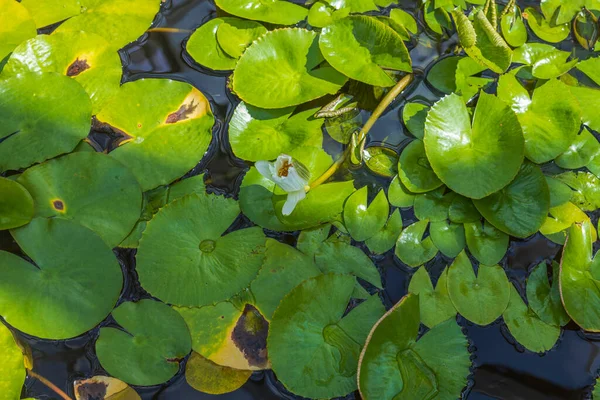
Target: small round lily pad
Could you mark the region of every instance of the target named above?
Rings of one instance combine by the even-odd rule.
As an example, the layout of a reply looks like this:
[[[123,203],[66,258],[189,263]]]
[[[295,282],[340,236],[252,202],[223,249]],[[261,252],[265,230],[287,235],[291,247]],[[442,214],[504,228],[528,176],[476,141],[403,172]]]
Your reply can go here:
[[[412,224],[405,228],[400,235],[396,243],[395,254],[402,262],[414,268],[420,266],[433,258],[438,252],[438,248],[434,245],[431,236],[422,239],[430,221],[424,220]]]
[[[235,369],[216,364],[195,352],[193,352],[186,365],[186,370],[185,375],[187,383],[195,389],[201,392],[213,395],[219,395],[232,392],[238,389],[246,383],[252,374],[252,371]]]
[[[424,104],[416,102],[410,102],[405,105],[402,112],[402,118],[405,125],[411,134],[417,138],[423,140],[424,136],[425,123],[430,107]]]
[[[186,45],[186,49],[196,62],[208,68],[215,70],[230,70],[234,69],[237,62],[237,57],[227,54],[217,40],[217,34],[220,26],[236,20],[236,18],[224,17],[219,17],[210,20],[199,27],[191,36]]]
[[[428,327],[433,327],[455,316],[457,312],[448,294],[447,282],[448,276],[446,267],[442,272],[434,289],[430,276],[425,267],[420,267],[412,277],[408,288],[408,292],[419,296],[420,312],[422,323]]]
[[[384,191],[380,190],[371,204],[367,205],[368,188],[366,186],[354,192],[346,201],[344,208],[344,224],[355,241],[364,241],[372,237],[385,226],[389,213],[389,205]]]
[[[219,26],[216,34],[218,42],[222,49],[230,56],[235,58],[239,58],[245,50],[252,42],[263,34],[267,32],[267,29],[261,24],[257,22],[237,19],[232,18]]]
[[[249,0],[216,0],[216,4],[219,8],[232,15],[247,19],[267,22],[272,24],[283,25],[293,25],[306,18],[309,10],[299,5],[281,0]]]
[[[372,253],[378,254],[382,254],[393,248],[398,237],[402,231],[403,223],[402,217],[399,210],[396,209],[389,218],[383,228],[373,236],[366,241],[367,246]]]
[[[388,188],[388,199],[391,205],[398,207],[411,207],[413,206],[416,195],[408,190],[399,177],[400,176],[395,176],[390,184]]]
[[[11,229],[27,224],[34,217],[34,207],[33,198],[26,188],[17,182],[7,178],[0,177],[0,230]]]
[[[567,38],[570,32],[570,27],[568,23],[556,24],[544,17],[544,15],[534,8],[532,7],[525,8],[524,15],[523,15],[534,34],[544,41],[552,43],[557,43],[562,41]]]
[[[426,154],[424,143],[420,140],[414,140],[403,149],[398,162],[398,175],[405,186],[408,190],[414,193],[421,193],[428,192],[442,186],[443,183],[433,170]]]
[[[430,234],[434,245],[439,249],[441,253],[448,257],[453,258],[457,256],[465,247],[466,244],[465,233],[463,225],[443,220],[445,221],[440,221],[432,222],[430,226]]]
[[[180,362],[191,350],[191,343],[190,334],[183,318],[175,311],[166,305],[156,301],[147,299],[136,302],[125,302],[115,309],[112,314],[116,322],[120,325],[121,329],[110,327],[102,327],[95,346],[98,359],[103,368],[111,375],[129,384],[143,386],[157,385],[165,382],[178,373]]]
[[[509,236],[496,228],[487,221],[481,222],[464,223],[466,242],[470,253],[482,264],[491,265],[498,263],[504,256],[508,248],[509,240]]]

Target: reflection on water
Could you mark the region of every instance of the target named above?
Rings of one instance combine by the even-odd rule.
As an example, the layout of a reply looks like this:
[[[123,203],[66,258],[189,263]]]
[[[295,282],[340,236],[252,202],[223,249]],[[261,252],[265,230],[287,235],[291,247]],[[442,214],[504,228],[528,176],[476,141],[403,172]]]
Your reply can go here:
[[[464,399],[475,400],[489,399],[526,400],[580,399],[588,396],[600,363],[600,337],[592,335],[584,336],[574,325],[567,326],[556,348],[543,356],[527,352],[512,340],[500,321],[483,328],[460,320],[470,339],[475,369]],[[185,54],[184,43],[194,29],[216,15],[214,3],[204,0],[173,0],[167,3],[157,20],[157,27],[181,28],[181,32],[150,32],[122,52],[122,58],[125,66],[124,81],[157,76],[189,82],[201,90],[211,102],[217,122],[214,129],[215,138],[206,159],[189,174],[193,175],[207,170],[208,190],[235,195],[247,166],[244,162],[231,156],[226,133],[226,123],[237,101],[226,89],[227,74],[209,71],[197,65]],[[36,370],[72,395],[72,381],[104,373],[92,351],[98,333],[96,329],[83,336],[69,341],[47,342],[24,337],[32,346]],[[399,121],[399,113],[405,100],[435,101],[436,96],[424,81],[426,69],[438,56],[449,54],[456,45],[456,36],[442,44],[424,37],[411,52],[414,61],[417,78],[410,92],[399,98],[373,128],[371,138],[373,144],[384,142],[398,151],[408,140]],[[164,386],[138,389],[144,399],[166,400],[183,399],[271,400],[297,398],[287,393],[270,371],[256,374],[242,389],[228,395],[214,396],[199,393],[188,386],[182,372]],[[513,241],[503,263],[510,278],[523,288],[528,271],[540,262],[553,260],[561,247],[548,242],[539,234],[528,240]],[[392,254],[373,257],[381,273],[386,288],[382,296],[388,308],[406,293],[412,269],[401,265]],[[148,296],[139,286],[134,269],[134,252],[120,249],[117,253],[126,275],[126,286],[121,300],[136,300]],[[53,398],[54,394],[37,381],[27,381],[24,397]],[[427,265],[435,279],[450,260],[439,255]],[[358,183],[376,186],[386,183],[359,170],[355,177]],[[0,249],[15,252],[19,251],[7,232],[0,232]],[[280,235],[268,234],[288,244],[294,244],[297,235],[290,234]],[[416,2],[412,0],[400,0],[401,5],[406,9],[414,10]],[[412,211],[402,213],[406,225],[415,220]],[[246,217],[241,217],[235,222],[236,228],[250,225]],[[113,323],[110,318],[101,325],[105,326]]]

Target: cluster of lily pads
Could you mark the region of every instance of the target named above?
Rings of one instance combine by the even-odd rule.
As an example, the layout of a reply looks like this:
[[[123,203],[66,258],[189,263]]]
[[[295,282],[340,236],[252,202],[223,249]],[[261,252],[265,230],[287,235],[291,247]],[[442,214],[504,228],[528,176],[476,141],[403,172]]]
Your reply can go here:
[[[307,398],[333,398],[359,390],[364,399],[457,399],[466,385],[472,363],[467,340],[456,317],[484,326],[502,318],[515,340],[531,352],[544,353],[557,345],[562,327],[572,320],[586,331],[600,331],[600,257],[592,257],[598,233],[589,216],[600,207],[600,120],[595,111],[600,101],[600,59],[579,60],[547,43],[531,42],[526,23],[538,38],[551,43],[563,41],[571,30],[579,45],[590,50],[597,44],[597,1],[542,1],[540,12],[533,8],[522,11],[514,0],[501,7],[493,1],[426,1],[420,22],[389,0],[320,0],[307,7],[281,0],[215,0],[221,16],[202,24],[186,42],[186,51],[204,69],[232,72],[228,87],[241,100],[232,114],[227,135],[233,154],[249,164],[236,197],[208,193],[203,175],[187,175],[202,159],[211,142],[214,121],[207,98],[190,84],[166,79],[144,79],[121,84],[122,67],[117,51],[149,28],[160,6],[157,0],[0,0],[0,40],[0,229],[8,229],[23,254],[0,251],[0,331],[3,347],[0,398],[19,399],[26,373],[39,379],[25,349],[18,348],[11,329],[45,340],[74,338],[98,327],[94,350],[107,375],[73,383],[78,400],[100,388],[108,395],[138,396],[130,386],[150,386],[168,382],[184,366],[186,381],[197,390],[217,395],[238,389],[257,370],[272,369],[288,391]],[[411,137],[399,150],[367,143],[375,121],[414,79],[410,51],[424,35],[449,35],[456,31],[461,46],[454,55],[442,58],[427,71],[426,81],[443,96],[436,103],[406,102],[399,115]],[[524,286],[510,282],[501,263],[511,238],[524,239],[538,233],[565,247],[558,261],[533,267]],[[387,312],[378,293],[385,286],[371,257],[391,252],[412,275],[407,295]],[[123,272],[113,251],[115,247],[136,249],[136,273],[148,297],[136,302],[122,300]],[[295,248],[273,239],[273,232],[299,232]],[[379,187],[361,185],[358,172],[374,174],[387,183]],[[439,276],[431,276],[428,268],[441,254],[449,264]],[[326,136],[345,149],[333,156],[322,148]],[[37,29],[57,24],[50,34],[37,34]],[[359,108],[373,111],[364,125]],[[240,221],[241,213],[253,223],[249,228]]]

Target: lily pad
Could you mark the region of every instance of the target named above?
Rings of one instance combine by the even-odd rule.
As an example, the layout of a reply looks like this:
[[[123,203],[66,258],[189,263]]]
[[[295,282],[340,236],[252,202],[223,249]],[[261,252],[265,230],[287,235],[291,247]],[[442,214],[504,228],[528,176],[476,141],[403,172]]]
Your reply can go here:
[[[398,238],[396,243],[395,254],[402,262],[414,268],[420,266],[433,258],[438,252],[438,248],[434,245],[431,237],[423,238],[425,231],[428,227],[429,221],[425,220],[416,222],[404,229]]]
[[[249,46],[239,60],[233,75],[232,81],[233,89],[238,96],[247,103],[259,107],[268,109],[289,107],[322,97],[327,94],[336,93],[345,83],[347,78],[331,67],[318,67],[324,59],[317,45],[318,38],[316,33],[308,30],[295,28],[289,28],[269,32],[262,36]]]
[[[13,0],[2,0],[0,3],[0,8],[4,11],[0,17],[0,36],[2,39],[0,46],[0,71],[3,60],[8,57],[17,46],[24,41],[37,35],[36,25],[29,12],[22,4]]]
[[[89,97],[81,85],[69,78],[55,73],[38,74],[30,73],[13,77],[0,81],[0,118],[3,122],[0,131],[0,171],[17,170],[73,150],[89,133],[91,122],[92,107]],[[47,110],[54,110],[51,114]]]
[[[400,155],[398,166],[398,175],[408,190],[414,193],[425,193],[440,187],[443,183],[433,170],[431,166],[425,151],[425,147],[423,141],[419,140],[414,140],[405,147]]]
[[[346,395],[357,388],[356,375],[359,355],[371,327],[385,311],[377,294],[371,297],[345,316],[344,314],[355,286],[355,278],[347,275],[326,274],[306,280],[290,292],[281,302],[273,317],[268,338],[268,348],[273,370],[284,385],[295,394],[306,397],[317,398],[328,398]]]
[[[547,182],[550,194],[550,209],[564,204],[571,200],[571,198],[574,194],[570,187],[566,184],[559,180],[554,177],[546,176],[546,182]]]
[[[595,131],[600,130],[600,114],[595,112],[596,106],[598,104],[598,96],[600,92],[599,90],[583,86],[571,86],[569,89],[578,101],[579,102],[582,115],[582,123]]]
[[[312,26],[319,28],[322,28],[348,16],[351,10],[348,8],[337,9],[330,5],[327,1],[319,0],[312,5],[308,14],[308,23]]]
[[[509,304],[510,294],[510,284],[502,267],[496,265],[492,266],[480,264],[476,277],[472,264],[464,250],[456,258],[448,270],[448,290],[450,298],[456,309],[461,315],[470,321],[482,326],[490,324],[503,314]]]
[[[235,58],[239,58],[248,46],[255,40],[263,34],[267,32],[267,29],[261,24],[257,22],[237,19],[233,19],[223,24],[219,25],[217,32],[217,39],[222,49],[229,55]]]
[[[560,244],[564,244],[566,238],[567,230],[575,223],[582,223],[589,220],[589,216],[578,207],[571,202],[549,209],[549,215],[544,224],[540,229],[541,233],[548,237],[553,241]],[[592,228],[592,233],[593,237],[597,238],[595,229]]]
[[[415,199],[414,206],[414,211],[415,215],[419,220],[423,220],[427,219],[433,222],[446,221],[449,216],[449,209],[453,200],[456,195],[456,193],[450,191],[446,193],[446,187],[442,187],[430,192],[418,195]]]
[[[188,306],[200,306],[228,299],[247,286],[257,275],[264,258],[265,238],[261,228],[256,227],[238,230],[221,236],[239,215],[239,205],[233,200],[214,195],[191,194],[173,202],[161,209],[147,225],[139,245],[136,268],[141,285],[154,296],[170,304]],[[171,238],[167,243],[165,237]]]
[[[398,207],[411,207],[413,206],[416,195],[408,190],[401,181],[400,176],[395,176],[390,184],[388,188],[388,198],[391,205]]]
[[[381,146],[371,146],[366,148],[362,155],[365,165],[368,169],[370,171],[379,176],[390,178],[394,177],[398,172],[397,168],[398,160],[398,154],[393,150],[389,148]]]
[[[229,14],[246,19],[266,22],[279,25],[293,25],[306,18],[309,10],[299,5],[282,0],[249,0],[216,0],[215,2],[218,7]]]
[[[562,168],[569,169],[577,169],[586,166],[592,162],[596,157],[600,158],[600,144],[594,135],[586,128],[582,130],[580,134],[575,137],[573,141],[567,149],[555,159],[556,164]]]
[[[500,24],[502,35],[508,44],[513,47],[518,47],[524,45],[527,40],[527,29],[524,22],[520,8],[518,6],[514,6],[513,10],[506,13],[502,18]]]
[[[532,352],[541,353],[548,351],[555,345],[560,335],[560,327],[556,325],[550,325],[543,321],[535,314],[531,308],[527,306],[514,286],[510,283],[510,300],[508,306],[503,314],[503,318],[511,334],[519,343]]]
[[[140,216],[142,199],[142,195],[139,185],[131,172],[119,162],[102,153],[78,152],[34,166],[26,171],[16,180],[30,192],[35,204],[35,217],[62,218],[72,220],[94,231],[112,248],[117,246],[130,232]]]
[[[334,68],[350,78],[375,86],[384,87],[392,86],[396,83],[385,70],[394,70],[408,72],[412,72],[410,55],[400,36],[391,28],[384,23],[371,16],[350,16],[325,27],[322,32],[319,39],[319,47],[325,58]]]
[[[219,17],[210,20],[199,27],[191,36],[186,45],[186,50],[196,62],[208,68],[215,70],[231,70],[235,68],[238,58],[229,54],[225,51],[217,40],[217,36],[219,28],[224,25],[234,21],[241,21],[237,19],[229,17]]]
[[[92,101],[93,113],[99,112],[107,101],[118,92],[121,83],[122,67],[119,55],[103,37],[96,34],[84,32],[65,32],[52,35],[40,35],[20,44],[13,52],[2,73],[8,76],[30,72],[53,72],[65,75],[77,81],[86,91]]]
[[[153,300],[142,300],[136,303],[132,302],[124,302],[111,313],[121,328],[105,327],[101,328],[95,347],[98,359],[103,368],[111,375],[129,384],[143,386],[157,385],[167,381],[178,372],[180,361],[190,352],[191,346],[190,334],[183,318],[175,311],[166,305]]]
[[[16,399],[20,399],[26,375],[23,353],[16,341],[12,333],[4,324],[0,323],[0,345],[3,350],[0,359],[0,388],[3,398],[9,400]]]
[[[525,238],[536,233],[546,220],[550,205],[550,198],[549,189],[544,175],[538,165],[525,161],[516,177],[508,186],[489,196],[479,200],[475,200],[474,203],[480,213],[497,228],[506,233],[519,238]]]
[[[415,19],[412,15],[405,11],[399,8],[395,8],[390,11],[390,18],[403,27],[409,32],[413,34],[417,34],[419,29],[417,23]]]
[[[486,221],[482,222],[464,223],[466,240],[469,251],[481,264],[492,265],[498,263],[504,256],[508,248],[509,240],[509,236],[502,232]]]
[[[134,173],[144,191],[169,183],[180,177],[193,168],[201,160],[207,149],[212,138],[212,128],[214,121],[208,101],[202,93],[189,84],[165,79],[143,79],[124,84],[118,93],[102,110],[96,117],[102,130],[116,134],[121,137],[116,148],[108,154],[120,161]]]
[[[393,248],[398,237],[402,231],[403,223],[399,210],[395,210],[389,218],[383,228],[373,236],[366,241],[366,245],[372,253],[378,254],[382,254]]]
[[[428,115],[426,125],[424,142],[427,157],[432,168],[441,181],[454,191],[464,196],[477,199],[485,197],[501,189],[511,182],[518,172],[523,159],[524,143],[521,127],[515,113],[499,99],[494,96],[482,93],[479,99],[472,123],[468,110],[461,97],[457,95],[449,95],[434,105]]]
[[[453,258],[457,256],[465,247],[466,243],[465,238],[465,233],[463,225],[447,221],[439,221],[435,222],[431,222],[430,229],[430,234],[434,245],[439,249],[441,253],[448,257]]]
[[[560,267],[558,263],[552,262],[552,284],[549,283],[546,263],[540,263],[532,270],[527,280],[526,292],[529,306],[541,320],[548,324],[556,326],[565,326],[570,320],[570,318],[564,309],[560,296],[559,283],[559,271]]]
[[[528,43],[514,50],[513,62],[516,63],[531,66],[531,74],[540,79],[553,79],[563,75],[573,68],[579,61],[578,59],[568,60],[572,53],[565,51],[560,51],[551,45],[540,43]]]
[[[462,223],[477,222],[481,220],[481,216],[479,212],[476,208],[471,199],[465,197],[460,195],[457,195],[452,198],[452,201],[448,210],[448,216],[450,221],[457,223]]]
[[[597,69],[600,68],[600,58],[591,58],[584,61],[582,61],[577,64],[577,68],[595,82],[595,83],[600,85],[600,74]]]
[[[408,292],[419,296],[421,322],[428,327],[431,328],[455,316],[457,312],[448,294],[447,282],[448,276],[446,267],[442,272],[434,289],[430,276],[425,267],[420,267],[412,277],[408,288]]]
[[[541,9],[546,17],[554,19],[556,24],[564,24],[569,23],[582,8],[587,7],[591,9],[597,9],[600,5],[599,0],[572,0],[566,3],[559,0],[541,0]]]
[[[0,230],[11,229],[24,225],[30,222],[34,215],[34,205],[32,196],[25,187],[15,181],[6,178],[0,177]]]
[[[359,241],[364,241],[372,237],[384,227],[389,214],[389,204],[383,190],[380,190],[372,202],[367,206],[368,186],[364,187],[354,192],[346,201],[343,214],[345,226],[354,240]]]
[[[104,376],[95,376],[91,378],[83,380],[76,380],[74,383],[75,400],[141,400],[141,398],[134,389],[125,383],[115,378]],[[101,398],[97,398],[100,394]]]
[[[580,172],[567,172],[556,176],[556,179],[565,184],[572,189],[570,200],[583,211],[596,211],[600,206],[600,179],[588,172],[578,171]]]
[[[100,237],[90,230],[74,222],[63,219],[35,218],[27,225],[10,232],[23,251],[31,258],[35,265],[11,253],[0,252],[0,266],[3,278],[0,282],[0,313],[6,322],[17,329],[33,336],[49,339],[65,339],[81,335],[94,327],[108,315],[118,300],[123,284],[123,278],[120,266],[111,250]]]
[[[241,102],[236,108],[231,119],[229,127],[229,138],[233,152],[238,157],[248,161],[271,160],[276,158],[281,154],[288,154],[298,147],[322,147],[323,137],[321,127],[324,120],[312,118],[317,109],[311,109],[294,113],[295,107],[271,110],[261,109]]]
[[[195,389],[201,392],[213,395],[219,395],[235,391],[245,384],[252,374],[252,371],[235,369],[218,365],[207,359],[195,352],[193,352],[186,365],[186,372],[185,374],[187,383]]]
[[[402,117],[403,121],[410,133],[419,139],[423,140],[424,136],[425,123],[430,107],[424,104],[419,103],[415,102],[411,102],[406,104],[403,109],[402,113]]]
[[[544,15],[532,7],[527,7],[524,12],[523,15],[534,34],[544,41],[552,43],[557,43],[566,39],[570,32],[570,27],[568,23],[558,24],[544,17]]]
[[[569,230],[567,239],[564,247],[560,265],[560,272],[559,277],[561,298],[566,311],[573,321],[586,331],[600,332],[600,283],[598,271],[599,257],[592,258],[593,244],[592,230],[594,229],[590,221],[573,224]]]

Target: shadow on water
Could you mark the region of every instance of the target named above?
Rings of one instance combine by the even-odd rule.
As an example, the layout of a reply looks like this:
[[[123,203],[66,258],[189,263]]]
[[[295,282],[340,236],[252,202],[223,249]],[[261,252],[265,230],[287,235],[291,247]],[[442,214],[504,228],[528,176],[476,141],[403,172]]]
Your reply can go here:
[[[463,398],[471,400],[495,399],[518,400],[588,399],[600,364],[600,337],[584,334],[572,325],[567,326],[554,349],[542,356],[528,352],[515,342],[500,321],[486,327],[475,326],[459,318],[470,339],[474,366],[472,378]],[[194,29],[217,15],[214,4],[206,0],[173,0],[164,6],[155,26],[177,28],[182,32],[150,32],[122,51],[125,82],[142,78],[162,77],[189,82],[201,90],[211,102],[216,121],[213,143],[205,160],[191,171],[192,175],[205,171],[209,190],[235,196],[247,165],[232,155],[227,138],[226,124],[238,100],[226,88],[227,74],[208,70],[196,64],[185,52],[185,43]],[[104,373],[94,354],[93,347],[99,332],[97,328],[80,337],[65,341],[42,341],[20,335],[32,347],[35,369],[73,396],[72,381]],[[411,50],[417,79],[409,93],[403,94],[373,128],[371,138],[372,144],[383,143],[398,150],[404,146],[408,139],[398,118],[404,100],[436,101],[437,97],[424,81],[426,69],[438,57],[449,53],[456,44],[456,36],[440,43],[423,37],[420,45]],[[144,400],[164,400],[185,399],[268,400],[298,398],[287,393],[271,372],[256,373],[241,389],[231,394],[216,396],[201,393],[190,388],[182,372],[165,385],[137,389]],[[514,240],[502,262],[510,279],[523,288],[528,271],[540,262],[553,260],[560,253],[560,246],[554,245],[538,234],[527,240]],[[413,269],[403,265],[389,251],[387,255],[372,257],[382,275],[386,290],[381,294],[387,307],[391,306],[405,294]],[[139,285],[135,271],[135,253],[129,250],[116,250],[126,277],[126,286],[121,300],[136,300],[148,296]],[[52,400],[56,396],[38,381],[28,379],[23,396]],[[435,281],[450,260],[439,256],[426,265]],[[0,249],[17,253],[21,252],[7,232],[0,232]],[[360,171],[356,177],[357,181],[377,187],[383,183]],[[295,244],[296,235],[269,234],[288,244]],[[416,1],[400,0],[403,9],[415,10]],[[405,223],[416,220],[411,211],[402,213]],[[236,224],[247,225],[248,221],[242,216]],[[101,326],[113,324],[110,317]]]

